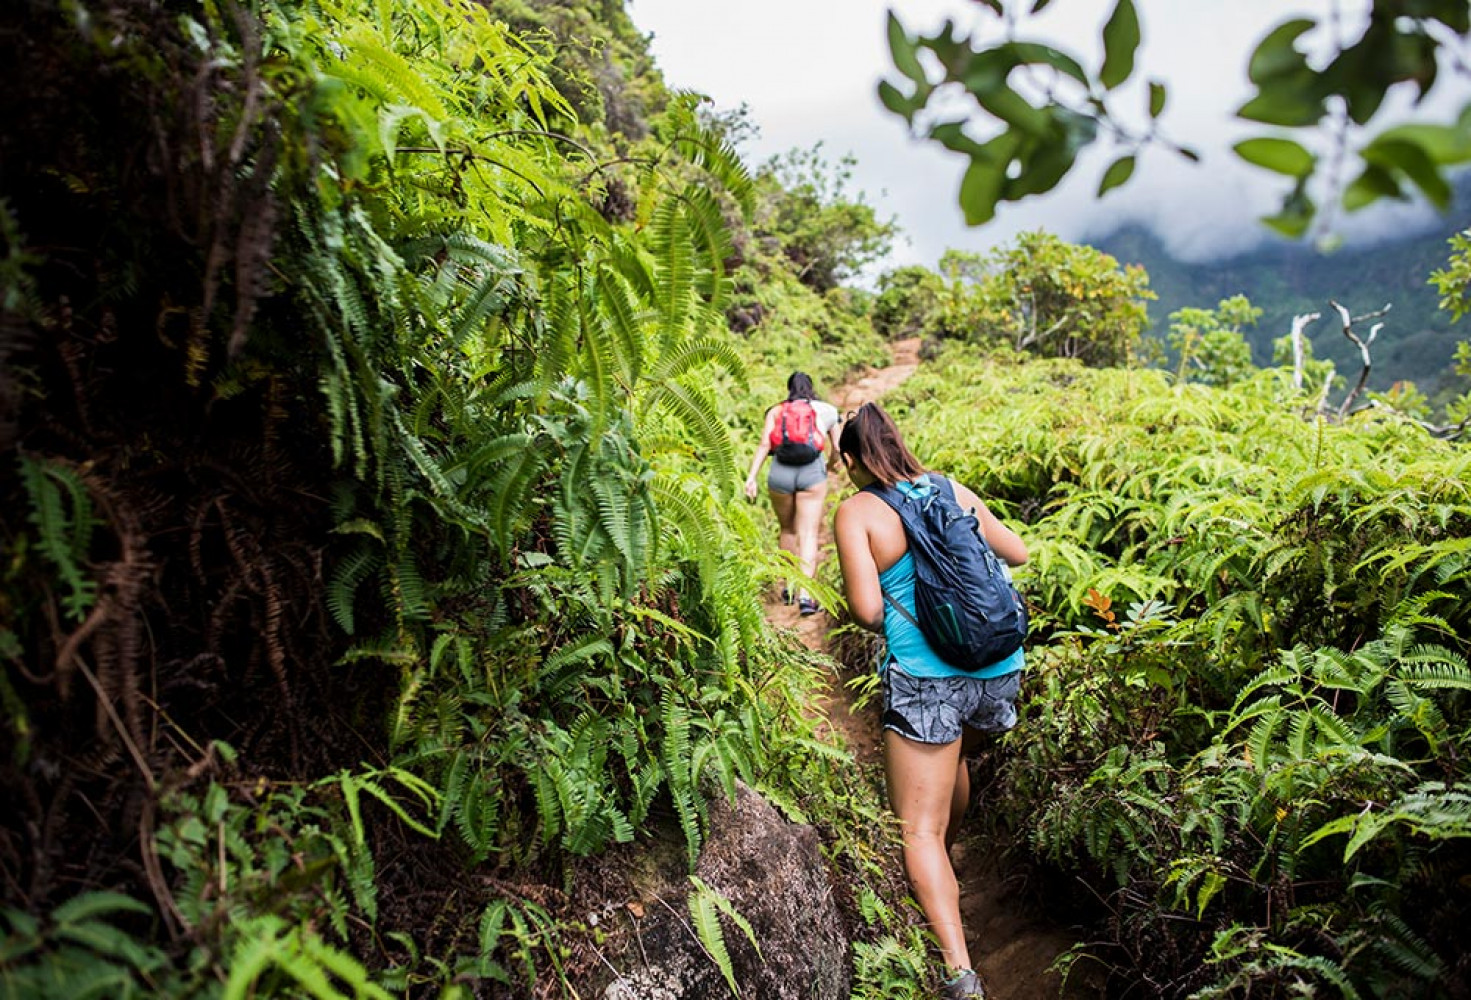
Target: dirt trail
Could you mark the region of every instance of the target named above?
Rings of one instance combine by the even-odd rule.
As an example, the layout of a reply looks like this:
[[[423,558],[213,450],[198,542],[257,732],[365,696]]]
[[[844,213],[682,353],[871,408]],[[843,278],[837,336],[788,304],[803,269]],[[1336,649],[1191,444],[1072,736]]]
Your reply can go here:
[[[1077,1000],[1103,995],[1076,972],[1064,993],[1059,995],[1060,977],[1045,971],[1055,958],[1076,942],[1076,936],[1022,907],[1011,890],[998,848],[966,837],[964,830],[951,855],[961,884],[961,908],[972,959],[987,981],[988,993],[996,1000]],[[882,746],[877,707],[871,705],[855,715],[850,691],[835,677],[824,704],[830,724],[841,732],[861,764],[882,766]],[[893,343],[893,364],[870,372],[832,391],[828,397],[842,413],[883,396],[908,378],[918,368],[918,337]],[[825,612],[802,618],[794,608],[772,600],[766,609],[772,623],[795,631],[808,648],[826,651],[828,630],[837,623]],[[831,508],[852,490],[845,474],[837,470],[829,475],[829,509],[822,522],[819,539],[819,560],[832,556]]]

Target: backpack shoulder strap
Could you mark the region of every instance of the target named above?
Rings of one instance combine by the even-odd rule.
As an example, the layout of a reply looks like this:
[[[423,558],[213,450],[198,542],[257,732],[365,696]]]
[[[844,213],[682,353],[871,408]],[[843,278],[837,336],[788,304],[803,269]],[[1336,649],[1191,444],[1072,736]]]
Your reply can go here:
[[[870,493],[882,499],[900,518],[907,533],[912,535],[917,526],[920,515],[917,503],[913,502],[913,498],[896,487],[886,485],[876,481],[865,486],[859,491]]]
[[[937,473],[929,473],[929,480],[936,488],[940,495],[951,502],[958,504],[958,498],[954,489],[954,485],[950,479]]]

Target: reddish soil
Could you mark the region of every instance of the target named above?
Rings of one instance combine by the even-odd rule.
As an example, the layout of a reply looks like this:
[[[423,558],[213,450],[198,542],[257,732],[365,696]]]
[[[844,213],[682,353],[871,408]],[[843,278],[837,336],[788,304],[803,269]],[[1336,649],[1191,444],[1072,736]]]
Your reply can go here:
[[[1005,869],[1001,847],[962,833],[951,854],[961,886],[961,909],[973,961],[984,977],[992,1000],[1077,1000],[1104,995],[1081,966],[1063,990],[1060,976],[1047,971],[1054,960],[1076,942],[1076,934],[1023,905]],[[844,677],[834,674],[822,706],[830,725],[841,733],[860,764],[878,771],[882,768],[882,741],[876,704],[853,711],[853,694],[843,683]],[[913,374],[918,366],[918,337],[893,343],[893,364],[883,369],[872,370],[831,392],[828,398],[843,412],[879,398]],[[767,604],[767,615],[775,625],[793,630],[808,648],[827,652],[829,631],[839,623],[827,611],[801,618],[796,609],[774,600]],[[829,474],[829,511],[820,529],[819,560],[832,554],[831,509],[852,491],[851,484],[840,470]]]

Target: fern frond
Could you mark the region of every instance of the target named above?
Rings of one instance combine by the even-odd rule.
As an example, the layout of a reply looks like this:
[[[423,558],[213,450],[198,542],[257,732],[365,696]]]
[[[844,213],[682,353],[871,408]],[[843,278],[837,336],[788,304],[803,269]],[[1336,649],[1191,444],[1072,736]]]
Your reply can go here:
[[[734,488],[736,462],[735,451],[729,431],[713,401],[676,382],[666,381],[653,388],[644,400],[644,410],[666,407],[674,413],[700,445],[710,471],[723,494],[730,495]]]
[[[735,978],[732,961],[728,951],[719,918],[720,910],[715,902],[716,893],[693,875],[689,877],[694,886],[688,898],[688,906],[698,940],[707,954],[720,970],[733,995],[739,997],[740,993]],[[729,902],[721,898],[729,906]],[[749,932],[749,925],[745,928]]]

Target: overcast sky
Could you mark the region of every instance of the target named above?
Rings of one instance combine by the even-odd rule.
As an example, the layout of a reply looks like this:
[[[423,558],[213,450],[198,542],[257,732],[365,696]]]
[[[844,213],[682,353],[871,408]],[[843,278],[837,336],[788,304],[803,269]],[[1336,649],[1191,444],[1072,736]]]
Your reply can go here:
[[[820,141],[830,160],[851,152],[858,160],[852,183],[883,216],[895,216],[907,236],[897,244],[889,265],[917,262],[932,266],[946,247],[983,250],[1028,229],[1046,228],[1070,240],[1097,233],[1124,217],[1150,222],[1180,257],[1201,259],[1247,248],[1263,236],[1256,218],[1273,210],[1284,183],[1236,162],[1227,148],[1247,131],[1230,117],[1249,91],[1244,70],[1250,48],[1268,28],[1294,11],[1325,12],[1330,0],[1137,0],[1145,37],[1134,75],[1166,80],[1171,92],[1165,120],[1170,137],[1200,150],[1205,162],[1193,167],[1162,149],[1147,150],[1130,184],[1095,202],[1098,177],[1114,155],[1098,143],[1063,184],[1047,195],[999,208],[997,218],[981,228],[965,227],[957,203],[957,189],[966,160],[934,144],[910,139],[904,121],[886,111],[875,96],[879,78],[895,79],[884,34],[887,11],[892,8],[911,31],[931,31],[949,17],[964,25],[995,21],[971,0],[628,0],[628,10],[641,31],[653,34],[652,51],[670,86],[706,93],[722,111],[746,104],[761,135],[743,149],[752,163]],[[1111,0],[1055,0],[1038,24],[1038,34],[1096,67],[1102,59],[1098,33],[1111,8]],[[1428,209],[1401,209],[1352,217],[1340,228],[1351,240],[1365,232],[1429,221]],[[1463,79],[1435,105],[1443,121],[1471,92]],[[1342,0],[1347,20],[1369,7],[1368,0]]]

